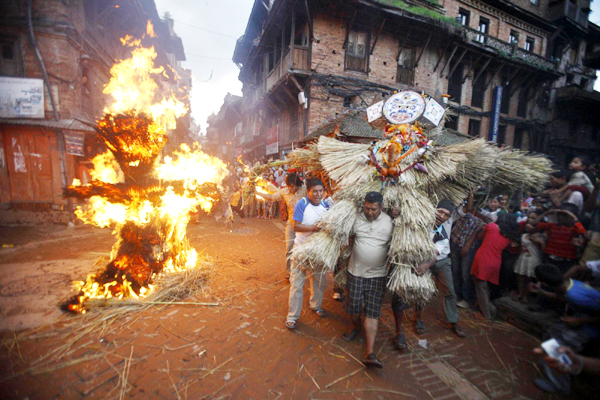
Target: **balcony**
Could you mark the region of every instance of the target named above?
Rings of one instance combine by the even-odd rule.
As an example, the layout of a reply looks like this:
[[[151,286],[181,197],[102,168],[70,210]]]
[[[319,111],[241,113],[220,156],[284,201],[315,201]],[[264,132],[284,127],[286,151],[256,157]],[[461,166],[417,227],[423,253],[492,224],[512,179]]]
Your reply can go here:
[[[482,33],[474,29],[466,27],[463,27],[467,40],[471,42],[472,44],[481,46],[495,51],[499,56],[510,60],[527,64],[535,68],[553,72],[557,72],[557,64],[554,62],[544,57],[517,47],[516,45],[508,43],[490,35]]]
[[[266,80],[266,84],[264,88],[264,92],[257,94],[257,98],[259,98],[265,93],[270,91],[284,75],[291,71],[300,71],[309,73],[309,54],[308,47],[302,46],[294,45],[291,51],[288,51],[286,55],[279,62],[267,76]],[[290,59],[293,55],[293,61],[290,65]]]
[[[591,91],[585,90],[577,86],[564,86],[556,89],[556,102],[567,102],[571,104],[571,105],[577,101],[582,103],[586,103],[592,105],[592,103],[596,109],[600,104],[600,93],[595,91]]]
[[[589,5],[586,9],[573,0],[558,0],[560,1],[550,2],[548,9],[548,19],[553,22],[564,18],[566,18],[579,25],[584,28],[588,28]]]

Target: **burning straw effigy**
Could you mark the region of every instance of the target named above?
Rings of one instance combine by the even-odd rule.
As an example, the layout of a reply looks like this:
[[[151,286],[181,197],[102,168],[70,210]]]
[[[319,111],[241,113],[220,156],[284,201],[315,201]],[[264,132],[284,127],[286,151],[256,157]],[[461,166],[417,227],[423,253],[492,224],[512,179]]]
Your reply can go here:
[[[113,97],[114,103],[107,108],[96,129],[107,148],[107,152],[93,159],[92,182],[86,186],[77,181],[63,191],[65,196],[86,201],[75,210],[77,217],[87,223],[102,227],[112,226],[117,239],[107,264],[97,273],[89,275],[85,281],[76,282],[78,293],[66,303],[67,310],[82,313],[92,305],[114,304],[118,300],[137,301],[145,297],[154,302],[170,301],[190,294],[203,283],[211,267],[210,263],[204,256],[201,260],[185,236],[191,213],[199,207],[208,212],[221,196],[219,185],[227,173],[226,166],[218,159],[204,154],[197,145],[193,148],[183,145],[171,155],[162,157],[162,153],[168,139],[166,128],[174,128],[175,119],[188,111],[174,96],[157,101],[160,96],[154,76],[160,76],[164,71],[152,65],[156,55],[153,49],[140,47],[139,40],[129,44],[134,47],[131,58],[120,62],[111,69],[112,79],[103,92]]]
[[[492,193],[513,193],[519,189],[542,188],[548,180],[552,165],[545,157],[510,149],[503,149],[482,139],[474,139],[447,146],[435,146],[435,138],[442,134],[443,108],[429,96],[407,91],[396,94],[383,103],[372,106],[368,112],[379,107],[379,114],[371,121],[373,126],[383,130],[384,139],[368,144],[347,143],[333,138],[321,136],[316,144],[289,153],[291,164],[327,176],[336,183],[337,190],[334,196],[335,204],[319,222],[320,230],[303,243],[293,249],[292,257],[296,265],[309,269],[333,271],[344,248],[357,215],[361,210],[365,195],[370,191],[383,192],[385,210],[395,205],[400,208],[400,216],[396,218],[388,258],[391,272],[388,288],[410,303],[425,303],[436,291],[430,272],[418,277],[414,272],[417,265],[435,258],[435,248],[429,234],[435,222],[435,204],[446,198],[459,205],[477,186],[484,185]],[[422,125],[416,120],[423,115]]]

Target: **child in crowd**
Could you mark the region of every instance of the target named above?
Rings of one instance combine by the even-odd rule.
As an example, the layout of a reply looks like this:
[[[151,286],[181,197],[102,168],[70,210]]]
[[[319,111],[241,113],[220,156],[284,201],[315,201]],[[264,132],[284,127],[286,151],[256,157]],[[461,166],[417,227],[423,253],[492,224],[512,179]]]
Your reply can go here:
[[[481,312],[487,320],[491,321],[495,318],[496,310],[495,306],[490,302],[490,296],[488,282],[498,285],[502,260],[502,251],[509,246],[510,242],[518,242],[519,238],[519,228],[515,216],[511,214],[504,214],[498,218],[498,224],[492,222],[486,225],[483,230],[479,233],[479,239],[482,243],[475,256],[472,267],[471,272],[474,281],[479,307]]]
[[[562,170],[554,171],[550,176],[550,180],[551,188],[542,192],[542,197],[550,201],[550,207],[559,208],[564,203],[569,203],[573,204],[578,208],[572,212],[578,216],[582,213],[584,204],[584,195],[589,195],[589,190],[582,186],[570,186],[568,182],[570,181],[570,174]],[[557,222],[551,218],[550,218],[551,222]]]
[[[508,207],[508,213],[514,214],[517,216],[517,220],[519,223],[527,220],[527,215],[526,210],[523,210],[521,204],[522,203],[517,200],[512,200],[514,201],[511,201]]]
[[[518,293],[517,297],[512,299],[524,303],[528,303],[528,284],[531,278],[535,276],[534,271],[535,267],[542,263],[543,250],[546,244],[544,237],[539,232],[535,232],[534,224],[538,218],[538,214],[531,212],[528,216],[524,230],[526,232],[521,235],[521,249],[519,257],[514,267],[514,271],[517,275]]]
[[[557,223],[547,222],[541,222],[536,225],[536,229],[546,233],[547,237],[547,244],[544,251],[544,262],[557,266],[564,274],[576,262],[577,254],[573,239],[586,233],[585,229],[575,214],[577,206],[565,202],[560,209],[553,209],[544,213],[543,215],[556,214]]]
[[[568,183],[569,186],[581,186],[585,187],[588,191],[589,194],[593,189],[593,185],[591,181],[585,172],[589,165],[588,157],[583,156],[574,157],[569,165],[569,168],[572,173]]]
[[[488,207],[480,210],[480,214],[493,222],[497,222],[499,214],[503,211],[500,207],[500,202],[501,196],[497,197],[493,197],[489,199],[488,203]]]

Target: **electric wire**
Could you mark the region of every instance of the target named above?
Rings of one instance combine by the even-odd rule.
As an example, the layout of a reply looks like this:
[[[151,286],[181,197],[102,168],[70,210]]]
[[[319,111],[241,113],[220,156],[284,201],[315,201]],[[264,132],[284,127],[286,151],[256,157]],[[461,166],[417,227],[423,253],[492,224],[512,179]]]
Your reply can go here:
[[[175,20],[174,21],[180,24],[184,25],[203,31],[217,35],[233,39],[237,41],[240,38],[231,36],[217,32],[203,28],[193,25],[181,21]]]

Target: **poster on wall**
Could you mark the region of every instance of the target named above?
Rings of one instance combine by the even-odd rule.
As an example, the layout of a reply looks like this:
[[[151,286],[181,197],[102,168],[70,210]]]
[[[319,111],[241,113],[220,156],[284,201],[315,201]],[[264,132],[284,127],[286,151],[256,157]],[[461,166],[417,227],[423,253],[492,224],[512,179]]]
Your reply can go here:
[[[65,131],[64,134],[66,150],[67,154],[79,156],[84,156],[84,144],[85,134],[80,132]]]
[[[0,118],[44,118],[44,100],[43,79],[32,79],[5,77],[0,77]]]
[[[278,144],[278,125],[274,125],[274,126],[268,129],[266,133],[266,155],[275,154],[279,153]]]

